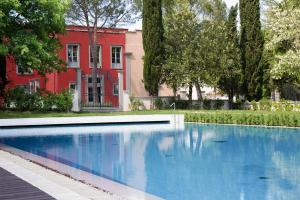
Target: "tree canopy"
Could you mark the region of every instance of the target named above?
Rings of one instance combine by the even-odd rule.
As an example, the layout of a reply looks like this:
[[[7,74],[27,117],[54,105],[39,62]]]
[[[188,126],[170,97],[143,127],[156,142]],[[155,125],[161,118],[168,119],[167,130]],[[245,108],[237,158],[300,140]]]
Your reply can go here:
[[[30,0],[26,1],[20,0],[2,0],[0,3],[0,68],[1,71],[0,84],[1,97],[3,93],[4,88],[7,83],[6,74],[6,60],[10,58],[16,61],[19,66],[25,69],[36,69],[41,74],[63,69],[63,61],[58,58],[57,51],[60,47],[60,44],[56,36],[56,35],[64,32],[65,28],[65,21],[64,17],[68,7],[68,2],[63,0],[53,0],[49,1],[39,0]]]

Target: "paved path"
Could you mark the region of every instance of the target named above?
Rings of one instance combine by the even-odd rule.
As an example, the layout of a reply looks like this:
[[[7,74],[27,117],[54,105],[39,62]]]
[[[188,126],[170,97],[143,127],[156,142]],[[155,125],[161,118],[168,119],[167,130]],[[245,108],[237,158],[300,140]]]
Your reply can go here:
[[[0,168],[0,199],[3,200],[50,200],[54,200],[54,198],[37,188],[28,183],[12,174],[2,168]]]

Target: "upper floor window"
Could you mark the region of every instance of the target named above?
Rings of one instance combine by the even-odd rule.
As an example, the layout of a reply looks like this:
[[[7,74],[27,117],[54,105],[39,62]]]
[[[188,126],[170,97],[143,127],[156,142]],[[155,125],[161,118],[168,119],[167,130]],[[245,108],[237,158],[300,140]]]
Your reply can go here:
[[[122,67],[122,47],[117,46],[113,46],[111,50],[111,54],[112,62],[111,64],[112,68],[119,69],[123,68]]]
[[[77,44],[68,44],[67,47],[67,56],[68,66],[71,67],[79,67],[79,45]]]
[[[102,53],[102,50],[100,45],[97,45],[97,67],[101,67],[102,61],[102,55],[101,57]],[[93,67],[94,62],[92,50],[91,46],[89,51],[90,57],[89,55],[90,59],[90,67]]]
[[[32,75],[33,74],[33,70],[29,68],[24,68],[24,67],[20,65],[16,65],[16,73],[19,75]]]

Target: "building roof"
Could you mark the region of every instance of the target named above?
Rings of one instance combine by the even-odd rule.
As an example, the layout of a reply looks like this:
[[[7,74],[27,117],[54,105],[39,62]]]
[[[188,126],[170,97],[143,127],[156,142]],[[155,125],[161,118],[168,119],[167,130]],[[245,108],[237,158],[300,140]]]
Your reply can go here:
[[[114,33],[114,34],[118,33],[123,34],[129,31],[127,30],[129,29],[121,28],[109,28],[101,27],[103,28],[98,28],[97,32],[102,33]],[[86,32],[88,31],[87,26],[73,25],[67,25],[66,28],[67,31],[73,31],[82,32]]]

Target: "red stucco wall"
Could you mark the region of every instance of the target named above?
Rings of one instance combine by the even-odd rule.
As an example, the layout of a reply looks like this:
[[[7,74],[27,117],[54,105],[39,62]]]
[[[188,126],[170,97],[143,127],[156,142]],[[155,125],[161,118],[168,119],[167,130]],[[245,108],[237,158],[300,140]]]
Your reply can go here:
[[[97,43],[102,47],[102,66],[98,71],[99,74],[104,76],[104,103],[113,103],[113,107],[118,105],[118,96],[113,96],[113,83],[117,83],[118,79],[118,70],[111,67],[111,47],[115,45],[122,47],[122,58],[123,80],[123,89],[126,90],[126,83],[125,76],[126,78],[125,37],[126,29],[98,29],[98,39]],[[17,85],[26,84],[33,79],[40,79],[40,85],[41,89],[45,89],[54,92],[59,92],[70,87],[68,85],[72,82],[76,82],[76,69],[67,66],[67,71],[63,72],[56,72],[51,74],[47,74],[45,78],[36,73],[35,71],[33,75],[17,75],[16,70],[16,66],[12,58],[7,58],[7,72],[8,80],[12,82],[7,87],[11,88]],[[77,26],[68,26],[65,35],[59,35],[58,37],[62,45],[62,49],[59,50],[59,55],[65,62],[67,59],[67,44],[80,44],[79,60],[79,64],[82,71],[82,90],[83,100],[85,100],[87,76],[92,74],[92,69],[89,65],[89,50],[88,33],[85,27]]]

